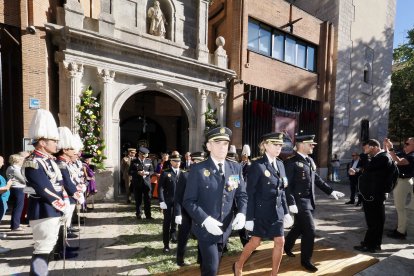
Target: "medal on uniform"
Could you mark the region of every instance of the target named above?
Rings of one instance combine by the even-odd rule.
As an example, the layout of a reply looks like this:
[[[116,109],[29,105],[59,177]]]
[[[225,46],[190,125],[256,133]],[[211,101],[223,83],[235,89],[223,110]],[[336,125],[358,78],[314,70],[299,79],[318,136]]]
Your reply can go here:
[[[208,177],[209,175],[210,177],[210,173],[209,170],[205,169],[207,170],[204,170],[204,176]]]
[[[299,167],[303,168],[304,166],[305,165],[301,162],[296,162]]]
[[[226,188],[228,191],[232,191],[232,190],[237,188],[239,186],[240,180],[239,175],[230,175],[228,179],[228,182],[226,184]]]
[[[282,177],[282,182],[284,186],[285,189],[286,187],[287,189],[288,183],[287,177]]]
[[[271,173],[270,175],[270,172],[266,169],[264,173],[266,177],[270,177]]]
[[[169,172],[167,176],[170,177],[171,177],[171,174]]]

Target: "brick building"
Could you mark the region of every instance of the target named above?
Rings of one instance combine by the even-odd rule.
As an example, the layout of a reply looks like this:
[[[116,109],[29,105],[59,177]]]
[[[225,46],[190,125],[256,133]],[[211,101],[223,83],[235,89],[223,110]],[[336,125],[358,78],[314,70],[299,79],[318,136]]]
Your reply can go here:
[[[395,13],[395,1],[316,1],[292,1],[274,0],[252,1],[216,0],[210,8],[209,16],[210,38],[220,35],[232,42],[225,45],[230,62],[229,67],[236,72],[237,78],[232,81],[228,111],[228,123],[236,134],[235,146],[240,149],[243,144],[251,144],[254,154],[258,153],[257,143],[263,133],[275,130],[279,131],[288,130],[290,137],[296,133],[315,133],[319,144],[315,156],[322,169],[321,174],[326,174],[330,155],[337,152],[342,160],[351,150],[359,150],[359,142],[369,135],[380,138],[386,135],[392,49],[393,21]],[[369,13],[374,5],[379,7],[375,16]]]

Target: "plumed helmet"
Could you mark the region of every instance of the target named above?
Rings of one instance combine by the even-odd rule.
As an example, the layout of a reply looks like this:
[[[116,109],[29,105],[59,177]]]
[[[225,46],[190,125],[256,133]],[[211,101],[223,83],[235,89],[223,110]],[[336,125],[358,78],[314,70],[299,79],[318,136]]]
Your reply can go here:
[[[65,127],[58,127],[59,137],[60,138],[57,145],[58,150],[65,149],[75,149],[75,145],[73,135],[69,128]]]
[[[250,146],[246,144],[245,144],[242,149],[242,155],[247,156],[249,157],[251,154]]]
[[[236,151],[236,149],[235,145],[230,145],[230,147],[228,153],[234,154],[238,153]]]
[[[72,138],[73,138],[74,142],[73,141],[74,145],[74,149],[78,152],[84,148],[84,146],[80,137],[78,133],[74,134]]]
[[[37,109],[31,121],[29,128],[29,138],[31,138],[34,143],[41,139],[59,140],[59,134],[56,123],[52,115],[49,111],[42,109]]]

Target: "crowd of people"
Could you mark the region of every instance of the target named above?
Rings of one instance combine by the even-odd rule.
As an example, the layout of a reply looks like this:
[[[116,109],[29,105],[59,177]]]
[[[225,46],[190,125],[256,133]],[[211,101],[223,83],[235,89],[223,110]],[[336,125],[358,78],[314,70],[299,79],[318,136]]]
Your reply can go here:
[[[337,200],[345,195],[335,190],[318,175],[315,163],[311,156],[316,145],[314,135],[295,136],[295,149],[292,155],[284,160],[278,159],[284,144],[284,134],[276,132],[268,133],[261,137],[260,148],[260,157],[251,160],[248,144],[244,146],[239,160],[235,147],[230,145],[232,131],[224,126],[207,131],[205,139],[207,152],[184,153],[184,157],[177,151],[163,154],[161,160],[155,164],[147,147],[128,148],[126,156],[122,159],[121,170],[128,203],[134,200],[136,219],[151,220],[151,198],[157,198],[163,214],[162,233],[163,251],[166,255],[171,253],[170,243],[177,243],[176,263],[180,266],[186,266],[185,257],[188,240],[192,233],[198,241],[198,261],[200,265],[201,275],[216,275],[231,232],[237,230],[244,248],[233,267],[233,275],[242,275],[244,265],[263,240],[272,240],[274,244],[271,256],[272,262],[272,275],[277,275],[284,251],[288,257],[296,257],[292,250],[297,238],[301,239],[301,264],[305,270],[315,273],[318,269],[312,261],[315,233],[314,213],[315,207],[315,186],[332,198]],[[26,198],[28,203],[27,218],[33,233],[34,250],[31,262],[31,275],[46,275],[50,256],[56,259],[77,257],[76,248],[69,245],[68,239],[73,232],[72,217],[76,217],[76,206],[85,206],[85,195],[95,193],[97,189],[93,170],[90,165],[91,155],[79,155],[82,147],[79,137],[65,127],[57,127],[50,112],[38,110],[30,126],[30,135],[33,140],[34,151],[30,153],[21,153],[10,156],[7,179],[0,176],[0,190],[2,202],[0,212],[2,217],[8,206],[12,206],[11,231],[22,231],[21,220]],[[355,250],[373,253],[381,250],[385,218],[385,201],[389,193],[393,192],[398,218],[397,228],[386,235],[392,238],[405,239],[407,230],[406,198],[409,193],[412,198],[410,204],[414,208],[413,188],[414,166],[414,138],[409,138],[405,141],[403,151],[397,154],[390,139],[385,139],[382,146],[377,140],[371,139],[363,143],[363,153],[354,152],[347,170],[350,182],[350,199],[345,204],[362,204],[368,229],[362,243],[354,246]],[[394,186],[390,171],[395,163],[399,167],[398,183]],[[7,248],[0,247],[1,253],[8,252]],[[6,204],[10,196],[14,204]],[[0,155],[0,167],[5,162]]]
[[[30,265],[30,275],[48,275],[48,264],[51,259],[58,260],[78,257],[76,252],[80,247],[70,246],[69,239],[78,237],[74,232],[80,231],[71,225],[79,219],[78,213],[86,210],[85,198],[97,192],[94,173],[90,163],[93,156],[85,153],[81,154],[83,146],[79,135],[73,133],[66,127],[57,127],[52,115],[49,111],[38,109],[35,114],[30,124],[29,133],[34,150],[11,155],[8,160],[10,165],[6,171],[6,179],[0,175],[0,191],[2,202],[0,212],[0,219],[3,217],[8,207],[12,208],[10,224],[10,231],[15,232],[24,231],[27,223],[33,233],[34,249]],[[4,254],[10,251],[10,248],[0,247],[0,253]],[[3,157],[0,156],[0,168],[4,163]]]

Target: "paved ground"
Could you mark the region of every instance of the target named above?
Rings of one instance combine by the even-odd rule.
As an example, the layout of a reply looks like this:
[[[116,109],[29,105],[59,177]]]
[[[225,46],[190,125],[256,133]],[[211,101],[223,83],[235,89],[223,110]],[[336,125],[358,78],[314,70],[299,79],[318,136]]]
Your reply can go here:
[[[66,269],[64,275],[149,275],[148,270],[129,259],[141,249],[135,247],[122,244],[122,240],[131,235],[140,235],[136,231],[133,209],[131,205],[116,203],[101,203],[95,205],[95,210],[86,214],[86,225],[81,232],[81,250],[78,259],[66,261]],[[360,207],[345,205],[347,198],[336,201],[318,192],[317,203],[317,209],[315,213],[318,242],[332,247],[350,251],[362,240],[366,229],[363,212]],[[414,270],[414,236],[408,236],[407,240],[393,240],[384,235],[382,252],[370,255],[380,258],[381,262],[358,274],[361,275],[396,275],[400,276],[411,275]],[[6,254],[0,255],[0,275],[28,275],[29,268],[28,264],[32,251],[32,240],[30,228],[18,233],[9,233],[8,226],[10,217],[8,214],[0,226],[0,231],[9,234],[6,239],[0,241],[1,246],[13,248],[13,250]],[[396,224],[396,215],[391,198],[387,201],[387,211],[385,231],[393,229]],[[63,275],[63,261],[49,263],[51,275]],[[335,183],[334,188],[349,194],[349,190],[346,183],[341,184]],[[71,241],[71,245],[78,245],[78,239]]]

